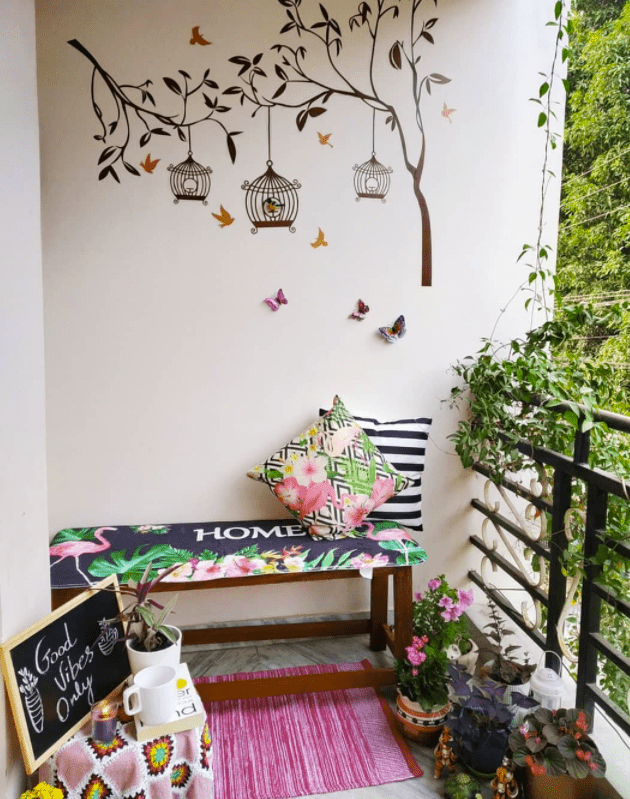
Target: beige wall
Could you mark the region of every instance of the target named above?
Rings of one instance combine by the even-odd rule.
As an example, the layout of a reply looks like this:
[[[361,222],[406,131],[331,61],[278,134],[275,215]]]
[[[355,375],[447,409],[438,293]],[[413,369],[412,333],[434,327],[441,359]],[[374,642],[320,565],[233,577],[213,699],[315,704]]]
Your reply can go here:
[[[47,536],[44,407],[44,371],[37,96],[36,89],[34,4],[32,0],[5,0],[0,6],[0,109],[0,152],[3,193],[0,233],[2,255],[0,262],[0,441],[0,640],[5,640],[36,621],[50,609],[48,560],[46,549]],[[23,778],[20,754],[10,712],[3,691],[0,695],[0,795],[12,799],[20,794]]]
[[[237,81],[229,56],[268,52],[286,18],[277,2],[170,0],[152,4],[140,0],[47,0],[38,4],[38,42],[41,107],[50,535],[66,526],[272,518],[283,513],[270,493],[244,476],[245,471],[304,427],[338,392],[353,413],[388,419],[429,414],[435,421],[427,458],[424,544],[431,561],[415,575],[419,584],[443,570],[457,583],[467,568],[470,485],[447,439],[458,419],[444,402],[454,381],[448,365],[474,352],[527,272],[514,263],[524,241],[535,242],[543,136],[536,126],[536,107],[528,103],[550,61],[549,4],[520,0],[440,0],[434,45],[425,47],[421,73],[445,73],[453,82],[436,87],[423,105],[428,147],[424,184],[434,230],[434,285],[421,288],[419,217],[397,139],[382,126],[377,129],[377,156],[394,170],[387,204],[354,201],[352,167],[370,157],[371,113],[365,106],[333,98],[327,113],[298,133],[294,111],[278,109],[273,115],[272,157],[278,173],[302,183],[296,232],[263,230],[252,236],[240,184],[263,173],[267,156],[265,119],[238,107],[223,118],[230,130],[240,130],[237,164],[231,165],[218,128],[196,130],[193,147],[197,160],[213,169],[209,206],[172,202],[166,165],[184,160],[187,147],[176,138],[155,137],[148,148],[131,150],[130,160],[136,168],[147,153],[161,160],[153,174],[98,182],[98,126],[89,103],[90,64],[66,42],[76,37],[121,84],[152,80],[157,104],[176,115],[180,101],[161,81],[183,69],[196,78],[208,66],[222,89]],[[181,598],[179,623],[365,609],[367,584],[332,593],[309,587],[239,591],[201,603]],[[519,298],[502,317],[498,335],[515,334],[529,323]],[[391,347],[378,338],[376,327],[391,324],[401,312],[407,318],[407,337]],[[347,33],[344,53],[356,75],[362,74],[364,53]],[[330,0],[329,9],[343,25],[356,9],[356,0]],[[282,286],[289,304],[273,314],[262,301]],[[359,296],[372,307],[367,319],[359,324],[347,318]],[[208,48],[189,45],[190,26],[197,24],[212,43]],[[211,215],[222,204],[237,220],[222,230]],[[318,227],[324,230],[329,247],[312,249]],[[393,81],[384,51],[380,81]],[[332,148],[318,144],[317,131],[331,134]],[[305,16],[318,12],[315,0],[303,0]],[[455,110],[451,124],[441,113],[444,101]]]

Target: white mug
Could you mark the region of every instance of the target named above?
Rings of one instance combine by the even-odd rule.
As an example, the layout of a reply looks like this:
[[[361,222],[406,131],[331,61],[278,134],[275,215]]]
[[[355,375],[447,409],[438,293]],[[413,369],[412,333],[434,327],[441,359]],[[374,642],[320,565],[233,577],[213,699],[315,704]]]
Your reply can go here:
[[[165,723],[175,714],[177,699],[176,679],[177,675],[176,669],[170,666],[150,666],[138,672],[134,677],[134,684],[124,690],[123,697],[125,711],[129,716],[139,714],[139,718],[144,724],[153,725]]]

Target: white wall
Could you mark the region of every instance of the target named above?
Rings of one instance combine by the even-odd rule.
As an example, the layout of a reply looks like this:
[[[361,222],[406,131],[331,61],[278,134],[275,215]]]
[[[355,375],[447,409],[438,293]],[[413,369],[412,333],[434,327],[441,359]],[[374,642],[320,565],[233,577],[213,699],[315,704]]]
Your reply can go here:
[[[2,254],[0,261],[0,456],[0,639],[4,641],[36,621],[50,610],[50,589],[47,551],[47,519],[45,457],[44,371],[39,172],[34,0],[5,0],[0,7],[0,109],[0,153],[3,187],[0,235]],[[23,773],[16,735],[6,697],[3,690],[0,694],[0,794],[8,799],[18,796],[22,788]]]
[[[194,157],[214,169],[209,205],[172,202],[166,166],[186,157],[186,146],[175,138],[156,137],[145,150],[132,149],[134,167],[149,153],[161,161],[153,174],[97,182],[98,126],[89,102],[90,64],[65,42],[78,38],[118,82],[137,85],[150,77],[158,105],[178,113],[178,99],[161,81],[183,68],[196,79],[208,65],[222,89],[237,81],[228,57],[268,51],[286,19],[279,3],[242,0],[213,5],[196,0],[126,0],[47,0],[38,4],[38,43],[41,107],[50,534],[68,526],[268,518],[285,515],[268,490],[246,478],[244,472],[304,427],[338,392],[353,413],[389,419],[428,414],[435,420],[427,458],[424,542],[430,562],[415,575],[419,585],[443,570],[457,583],[468,567],[471,479],[463,473],[447,439],[458,419],[444,402],[454,381],[448,365],[474,352],[527,272],[514,263],[524,241],[535,241],[543,135],[536,127],[537,108],[529,102],[550,62],[549,4],[520,0],[440,0],[434,46],[427,45],[421,71],[446,74],[453,82],[436,87],[423,105],[428,147],[424,182],[434,231],[434,284],[421,288],[419,216],[397,139],[379,126],[376,147],[379,159],[394,170],[387,204],[354,201],[352,166],[370,158],[372,113],[363,105],[332,98],[328,112],[298,133],[294,111],[274,111],[272,155],[278,173],[302,183],[296,233],[268,229],[251,236],[241,184],[264,172],[266,156],[265,118],[240,107],[223,117],[230,130],[240,130],[237,164],[231,165],[218,128],[195,131]],[[210,595],[202,613],[206,621],[365,608],[367,585],[326,592],[316,586],[269,588]],[[404,312],[408,336],[393,346],[379,340],[375,328],[392,322]],[[498,334],[515,334],[528,323],[519,298],[503,316]],[[343,25],[356,10],[356,0],[329,0],[329,10]],[[180,600],[179,624],[201,618],[199,602]],[[261,301],[281,286],[290,302],[275,314]],[[361,324],[347,319],[359,296],[372,307]],[[222,204],[237,220],[222,230],[211,215]],[[213,42],[209,47],[188,44],[193,24]],[[361,51],[346,33],[348,55],[361,75]],[[312,249],[318,228],[323,229],[330,246]],[[317,131],[331,134],[332,148],[318,144]],[[304,0],[301,12],[315,15],[318,3]],[[441,113],[444,101],[455,110],[451,124]]]

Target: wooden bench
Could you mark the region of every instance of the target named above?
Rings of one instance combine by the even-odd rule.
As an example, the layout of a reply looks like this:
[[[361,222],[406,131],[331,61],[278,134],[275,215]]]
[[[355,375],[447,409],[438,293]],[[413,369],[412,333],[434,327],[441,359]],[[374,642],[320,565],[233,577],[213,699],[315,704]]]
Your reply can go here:
[[[285,583],[358,579],[371,568],[370,615],[368,619],[291,622],[280,624],[208,627],[183,630],[183,645],[216,644],[234,642],[369,634],[369,648],[378,652],[389,648],[394,657],[401,658],[412,637],[412,566],[427,559],[424,551],[401,525],[390,521],[365,526],[361,535],[335,541],[313,541],[298,524],[284,519],[253,522],[216,522],[197,524],[72,529],[61,531],[51,543],[51,575],[53,607],[57,607],[89,586],[87,575],[95,582],[113,572],[118,573],[120,582],[139,577],[150,559],[158,569],[181,561],[181,573],[172,575],[180,581],[159,583],[155,591],[184,591],[229,588]],[[373,670],[213,683],[198,686],[204,701],[396,684],[393,667]],[[258,563],[259,541],[264,541],[260,555],[266,554],[276,570],[271,573],[251,573],[246,576],[234,576],[238,568]],[[204,580],[200,563],[227,564],[226,575]],[[394,624],[388,625],[389,589],[390,577],[393,584]],[[294,567],[301,558],[305,569],[299,571],[281,570],[280,560]],[[126,560],[132,567],[132,573],[117,568]],[[86,543],[86,551],[76,556],[81,541]],[[211,551],[206,546],[208,536],[213,538]],[[281,553],[271,547],[275,544],[284,545]],[[112,554],[126,553],[114,562]],[[191,554],[189,560],[176,557]]]

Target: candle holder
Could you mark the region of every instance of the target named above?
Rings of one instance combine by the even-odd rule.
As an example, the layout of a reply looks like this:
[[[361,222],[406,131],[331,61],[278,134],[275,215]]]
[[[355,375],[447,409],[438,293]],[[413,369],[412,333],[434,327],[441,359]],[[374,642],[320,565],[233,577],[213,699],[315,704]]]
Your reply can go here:
[[[118,711],[119,706],[118,702],[111,700],[102,700],[93,705],[91,709],[91,736],[93,740],[102,743],[112,743],[116,735]]]

